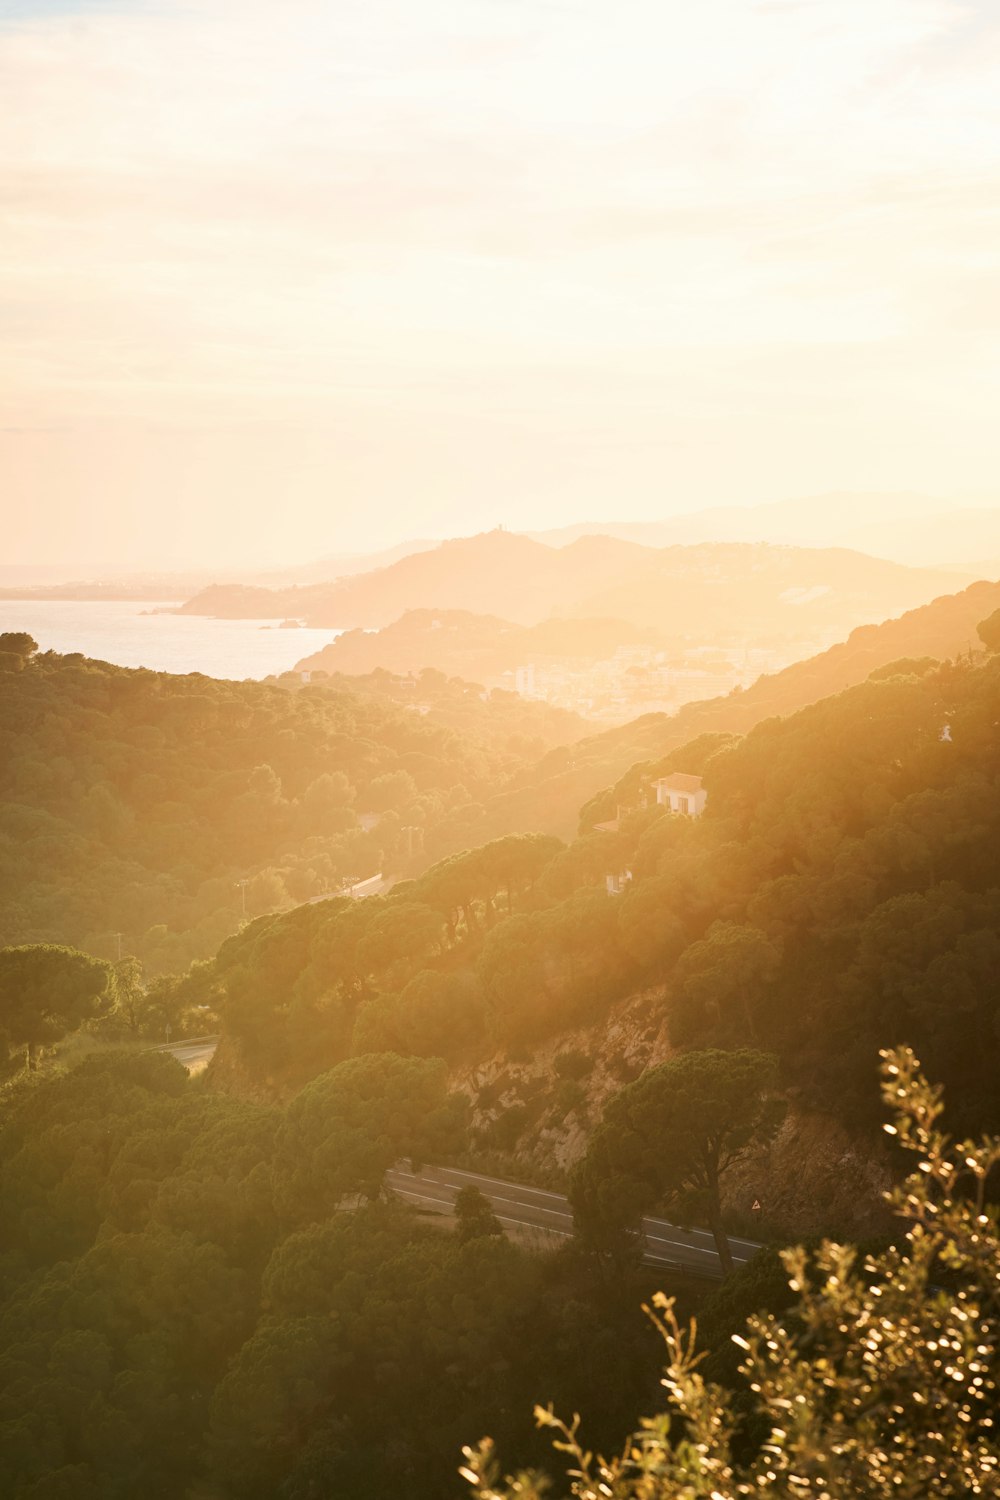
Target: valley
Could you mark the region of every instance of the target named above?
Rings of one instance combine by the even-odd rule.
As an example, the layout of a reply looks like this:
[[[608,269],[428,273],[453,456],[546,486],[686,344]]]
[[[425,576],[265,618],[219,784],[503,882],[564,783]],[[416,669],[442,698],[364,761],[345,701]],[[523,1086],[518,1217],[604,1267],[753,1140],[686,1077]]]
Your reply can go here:
[[[996,485],[1000,8],[978,0],[673,0],[230,4],[220,0],[10,0],[1,5],[0,655],[0,1500],[1000,1500],[1000,488]]]

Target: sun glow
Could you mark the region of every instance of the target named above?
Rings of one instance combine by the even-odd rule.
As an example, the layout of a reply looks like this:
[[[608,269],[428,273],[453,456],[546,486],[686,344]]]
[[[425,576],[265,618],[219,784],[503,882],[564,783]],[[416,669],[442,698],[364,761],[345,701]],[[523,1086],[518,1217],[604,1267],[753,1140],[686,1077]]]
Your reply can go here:
[[[608,512],[623,491],[637,517],[722,499],[746,502],[829,487],[918,487],[952,493],[990,484],[998,267],[994,193],[1000,168],[998,24],[987,7],[915,0],[785,3],[473,3],[241,6],[202,1],[158,5],[14,5],[0,25],[0,166],[8,202],[1,262],[9,305],[0,376],[5,395],[0,455],[17,522],[12,554],[33,557],[55,537],[71,556],[300,555],[292,530],[345,545],[396,539],[419,509],[425,530],[475,530],[501,515],[520,525]],[[128,533],[141,492],[145,543]]]

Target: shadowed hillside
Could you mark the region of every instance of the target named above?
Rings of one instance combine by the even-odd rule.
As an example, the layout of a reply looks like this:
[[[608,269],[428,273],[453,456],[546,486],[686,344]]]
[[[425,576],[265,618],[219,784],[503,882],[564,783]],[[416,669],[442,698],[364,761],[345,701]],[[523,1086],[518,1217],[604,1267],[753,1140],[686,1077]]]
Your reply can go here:
[[[484,702],[477,688],[426,673],[420,683],[420,707],[354,682],[349,690],[332,686],[243,682],[126,669],[76,656],[36,652],[29,636],[0,635],[0,848],[2,859],[0,945],[43,941],[68,942],[113,958],[119,941],[154,969],[176,968],[212,952],[242,917],[300,901],[421,858],[424,839],[467,804],[477,807],[545,751],[583,733],[587,725],[573,715],[505,693]]]

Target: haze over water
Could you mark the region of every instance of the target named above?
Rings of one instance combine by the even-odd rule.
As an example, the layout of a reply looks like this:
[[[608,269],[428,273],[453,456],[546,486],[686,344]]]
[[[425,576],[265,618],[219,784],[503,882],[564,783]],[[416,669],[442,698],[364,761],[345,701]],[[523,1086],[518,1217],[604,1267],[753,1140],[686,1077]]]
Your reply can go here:
[[[218,678],[259,679],[291,669],[300,659],[330,643],[339,632],[327,629],[281,629],[275,620],[218,620],[153,611],[174,609],[178,601],[0,601],[0,631],[28,631],[38,642],[41,649],[65,653],[80,652],[89,657],[127,667],[140,667],[177,673],[201,672]]]

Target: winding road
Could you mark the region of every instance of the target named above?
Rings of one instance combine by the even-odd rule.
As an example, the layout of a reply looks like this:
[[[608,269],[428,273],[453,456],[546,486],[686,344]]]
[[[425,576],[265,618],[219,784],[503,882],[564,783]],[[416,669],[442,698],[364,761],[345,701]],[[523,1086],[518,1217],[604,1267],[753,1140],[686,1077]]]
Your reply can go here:
[[[476,1186],[490,1202],[496,1216],[509,1236],[539,1247],[550,1247],[573,1236],[572,1210],[565,1195],[456,1168],[426,1167],[416,1174],[399,1165],[386,1174],[387,1185],[402,1199],[424,1209],[450,1215],[457,1190],[468,1185]],[[681,1228],[661,1219],[645,1218],[645,1264],[684,1271],[718,1280],[723,1274],[712,1235],[708,1231]],[[736,1267],[747,1263],[761,1246],[755,1242],[730,1236],[731,1251]]]
[[[415,1173],[401,1164],[386,1173],[387,1186],[401,1199],[422,1210],[451,1217],[456,1194],[463,1186],[476,1186],[489,1201],[506,1234],[535,1248],[551,1248],[573,1236],[572,1210],[565,1195],[461,1169],[428,1166]],[[658,1218],[646,1218],[644,1263],[716,1279],[723,1275],[712,1235],[707,1231],[680,1227]],[[170,1052],[194,1074],[204,1070],[215,1051],[218,1037],[203,1037],[159,1049]],[[731,1252],[736,1266],[745,1265],[761,1246],[753,1241],[730,1237]]]
[[[169,1053],[185,1066],[192,1075],[202,1072],[208,1065],[216,1049],[218,1042],[218,1036],[210,1036],[182,1042],[175,1045],[166,1045],[152,1049]]]

